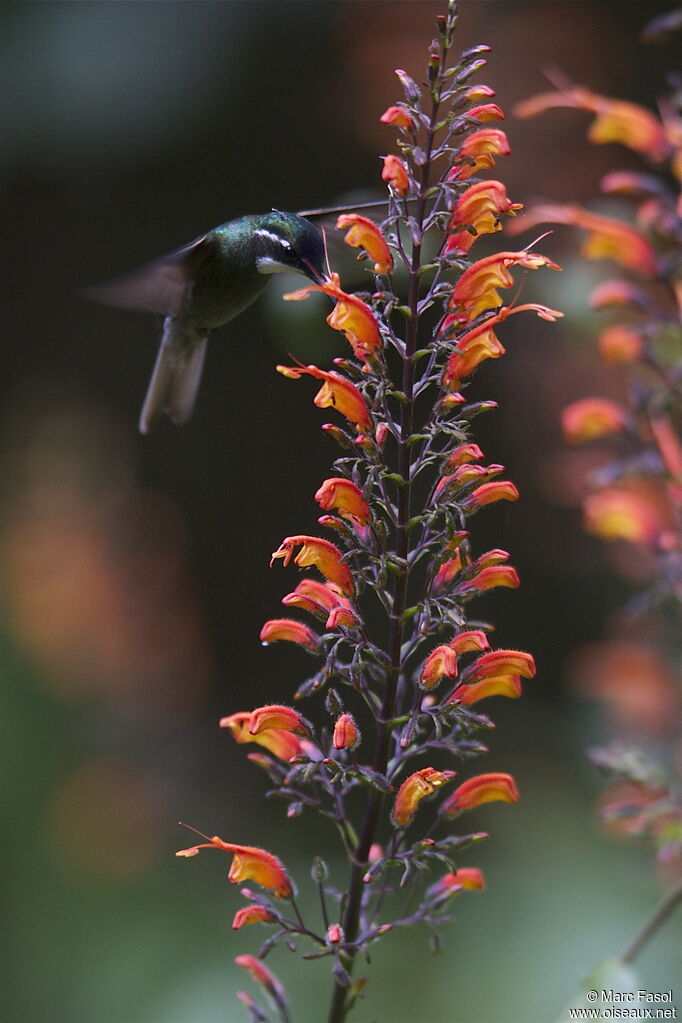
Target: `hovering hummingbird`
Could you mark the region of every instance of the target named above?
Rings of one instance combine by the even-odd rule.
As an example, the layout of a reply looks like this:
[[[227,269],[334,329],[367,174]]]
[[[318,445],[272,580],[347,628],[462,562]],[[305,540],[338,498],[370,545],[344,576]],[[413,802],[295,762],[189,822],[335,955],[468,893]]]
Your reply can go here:
[[[220,225],[182,248],[116,281],[89,289],[85,292],[97,301],[124,308],[159,313],[165,316],[160,347],[139,420],[140,431],[145,434],[165,411],[177,425],[186,422],[192,413],[202,373],[208,336],[215,330],[236,317],[256,300],[267,284],[270,274],[277,272],[299,272],[319,284],[329,279],[324,269],[325,248],[322,234],[301,215],[274,210],[263,215],[247,215]]]

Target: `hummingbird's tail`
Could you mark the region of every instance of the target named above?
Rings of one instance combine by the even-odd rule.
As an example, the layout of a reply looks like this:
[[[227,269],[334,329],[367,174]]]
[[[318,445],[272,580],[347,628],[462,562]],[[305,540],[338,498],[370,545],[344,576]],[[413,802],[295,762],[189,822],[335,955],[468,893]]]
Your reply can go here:
[[[165,319],[162,340],[139,420],[139,430],[145,435],[165,411],[174,423],[181,424],[189,419],[193,410],[201,378],[206,350],[207,334],[201,334],[180,324],[177,320],[170,316]]]

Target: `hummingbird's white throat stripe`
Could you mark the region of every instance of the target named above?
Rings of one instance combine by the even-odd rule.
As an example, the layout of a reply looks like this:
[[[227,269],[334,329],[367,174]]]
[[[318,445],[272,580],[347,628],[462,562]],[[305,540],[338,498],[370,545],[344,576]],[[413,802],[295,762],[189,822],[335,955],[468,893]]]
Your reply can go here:
[[[281,272],[291,272],[293,268],[290,263],[277,259],[276,250],[279,249],[283,255],[289,255],[292,251],[291,243],[279,235],[264,228],[255,229],[254,234],[266,239],[272,245],[270,254],[259,255],[256,259],[256,265],[259,272],[265,274]]]

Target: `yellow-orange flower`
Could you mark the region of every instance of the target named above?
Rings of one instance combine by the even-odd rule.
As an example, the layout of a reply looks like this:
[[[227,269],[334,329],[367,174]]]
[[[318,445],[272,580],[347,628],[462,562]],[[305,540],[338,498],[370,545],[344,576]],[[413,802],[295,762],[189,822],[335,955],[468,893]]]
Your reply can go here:
[[[491,87],[484,84],[475,84],[465,91],[465,97],[467,101],[472,102],[482,99],[492,97],[496,95],[495,90]]]
[[[455,872],[447,873],[429,890],[433,893],[439,892],[445,894],[453,894],[460,890],[476,890],[480,891],[485,889],[485,884],[482,872],[477,868],[460,868]]]
[[[643,351],[643,341],[641,333],[633,328],[623,324],[616,324],[606,328],[600,333],[597,343],[599,353],[603,361],[608,364],[633,362],[639,358]]]
[[[510,287],[515,283],[510,271],[513,266],[520,266],[526,269],[535,269],[546,267],[557,270],[561,268],[556,263],[541,254],[525,250],[494,253],[475,262],[461,275],[454,288],[448,305],[456,314],[459,321],[463,323],[469,323],[481,313],[489,309],[496,309],[503,304],[498,289]]]
[[[662,124],[654,115],[639,105],[598,95],[578,86],[565,90],[540,94],[517,105],[514,112],[519,117],[529,117],[555,107],[567,107],[583,109],[597,114],[588,131],[589,140],[596,143],[619,142],[638,152],[646,153],[652,160],[663,160],[670,150]]]
[[[657,271],[657,261],[655,253],[648,241],[635,228],[616,220],[591,212],[577,205],[551,204],[541,204],[530,209],[523,218],[521,227],[517,221],[509,225],[509,233],[514,234],[536,225],[550,222],[571,225],[584,229],[588,235],[581,251],[583,256],[590,260],[611,259],[623,266],[647,276],[654,276]]]
[[[232,923],[232,929],[240,929],[248,925],[256,923],[274,921],[275,917],[266,907],[258,905],[251,905],[239,909],[235,914]]]
[[[394,124],[402,128],[408,128],[413,124],[412,117],[408,110],[400,106],[392,105],[381,115],[379,121],[384,124]]]
[[[497,156],[508,155],[511,151],[506,134],[501,129],[483,128],[470,134],[465,140],[455,155],[453,167],[448,174],[447,180],[464,180],[480,170],[494,167]]]
[[[434,688],[442,677],[455,678],[458,670],[456,652],[448,645],[439,645],[429,654],[424,663],[419,678],[419,686],[427,691]]]
[[[398,196],[404,196],[407,192],[409,188],[409,179],[406,164],[395,155],[391,154],[383,158],[384,163],[382,173],[382,178]]]
[[[334,477],[324,481],[314,496],[321,508],[325,510],[336,509],[341,516],[365,524],[369,521],[370,515],[369,506],[362,496],[360,488],[353,482],[341,477]]]
[[[326,629],[332,629],[342,625],[357,625],[357,619],[348,600],[342,596],[337,586],[331,583],[323,583],[316,580],[306,578],[301,581],[292,593],[288,594],[282,599],[282,603],[287,606],[298,606],[326,620]]]
[[[455,391],[460,385],[461,380],[471,373],[485,359],[501,357],[506,351],[494,332],[494,328],[510,316],[520,312],[533,311],[541,318],[551,322],[564,315],[560,312],[535,303],[529,303],[517,306],[504,307],[480,324],[456,339],[456,349],[449,358],[442,376],[442,385]],[[459,324],[461,318],[457,315],[451,315],[444,319],[441,329],[446,334],[450,326]]]
[[[305,751],[301,740],[295,733],[279,728],[273,728],[262,730],[255,734],[250,733],[251,712],[237,712],[220,720],[220,727],[228,729],[237,743],[254,743],[261,746],[280,759],[287,762]]]
[[[464,630],[457,635],[449,644],[452,650],[458,655],[467,652],[488,650],[490,646],[486,633],[481,630]]]
[[[440,772],[431,767],[426,767],[410,775],[401,785],[396,796],[392,813],[392,819],[395,825],[405,829],[411,823],[421,800],[454,777],[456,772],[447,770]]]
[[[371,220],[358,214],[344,214],[338,217],[336,224],[337,229],[349,228],[344,240],[349,246],[363,248],[369,257],[374,260],[374,271],[378,274],[388,274],[393,266],[393,259],[385,239],[379,227]]]
[[[495,650],[482,654],[466,673],[467,681],[471,681],[500,675],[513,674],[520,675],[526,678],[533,678],[536,673],[536,665],[532,655],[524,651],[504,648]]]
[[[335,545],[321,538],[305,535],[297,535],[285,538],[280,546],[272,555],[271,564],[277,559],[282,558],[285,566],[290,562],[294,549],[300,546],[300,550],[294,559],[294,564],[300,567],[315,566],[328,581],[338,586],[343,595],[353,596],[354,586],[349,566],[341,560],[341,552]]]
[[[565,439],[572,443],[578,443],[599,438],[611,433],[622,431],[627,423],[627,416],[624,409],[612,401],[599,397],[578,400],[565,407],[561,415],[562,428]]]
[[[522,205],[512,203],[508,198],[505,186],[500,181],[493,180],[476,183],[463,192],[456,203],[448,227],[449,233],[444,250],[445,254],[466,254],[477,237],[484,234],[492,233],[501,229],[501,214],[515,215],[517,210],[522,209]]]
[[[589,297],[589,306],[594,309],[601,309],[626,305],[635,305],[645,310],[648,304],[644,291],[632,283],[619,279],[604,281],[591,290]]]
[[[209,841],[177,852],[175,856],[190,857],[196,855],[202,848],[213,848],[234,854],[227,878],[233,883],[240,883],[246,880],[251,880],[272,891],[276,898],[290,898],[293,893],[293,886],[281,862],[274,855],[260,848],[240,845],[225,842],[218,836],[212,836]]]
[[[498,587],[517,588],[521,585],[517,571],[511,565],[491,565],[481,569],[476,575],[462,584],[462,589],[472,588],[482,592]]]
[[[264,705],[251,712],[248,727],[249,734],[255,736],[265,731],[272,730],[284,730],[302,735],[308,735],[310,731],[308,724],[299,713],[285,705]]]
[[[363,361],[382,346],[381,334],[375,317],[368,305],[355,295],[345,292],[340,286],[340,276],[336,273],[332,273],[330,278],[321,285],[311,284],[283,296],[286,301],[297,301],[305,299],[311,292],[323,292],[335,301],[335,307],[326,319],[329,326],[344,333],[356,356]]]
[[[286,618],[269,620],[263,626],[260,633],[260,640],[265,645],[278,641],[287,641],[299,644],[314,650],[317,645],[317,637],[307,626],[295,620]]]
[[[486,773],[469,779],[460,785],[450,797],[444,802],[441,812],[447,816],[453,816],[461,811],[471,809],[488,802],[495,801],[514,802],[518,801],[519,795],[515,782],[511,775],[504,773]]]
[[[324,371],[313,365],[291,367],[279,365],[276,370],[289,379],[297,379],[306,374],[323,381],[323,385],[314,399],[314,404],[320,408],[333,407],[354,424],[358,431],[364,431],[372,427],[372,419],[369,410],[360,392],[350,380],[335,371]]]
[[[478,444],[471,443],[460,445],[451,451],[446,460],[445,465],[445,470],[451,470],[464,463],[481,460],[484,456],[482,451]]]
[[[515,485],[509,480],[496,480],[481,484],[469,495],[464,503],[468,509],[478,508],[502,500],[514,501],[519,499],[519,492]]]
[[[505,115],[501,108],[496,103],[488,103],[475,106],[466,111],[466,116],[477,120],[480,122],[485,122],[493,120],[505,120]]]
[[[512,699],[522,697],[522,687],[519,675],[496,675],[471,684],[461,684],[453,692],[449,702],[467,706],[472,705],[483,699],[495,696],[504,696]]]
[[[647,497],[636,492],[613,487],[602,490],[586,498],[583,505],[586,530],[606,540],[626,540],[634,543],[651,544],[657,540],[661,526],[656,510]]]

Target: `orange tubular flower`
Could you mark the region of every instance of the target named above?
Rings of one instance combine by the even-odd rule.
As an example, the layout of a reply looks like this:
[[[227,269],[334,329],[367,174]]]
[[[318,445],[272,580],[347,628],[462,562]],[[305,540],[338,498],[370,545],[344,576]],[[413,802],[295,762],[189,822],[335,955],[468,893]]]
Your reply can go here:
[[[408,827],[417,811],[418,805],[421,800],[454,777],[456,772],[447,770],[442,772],[437,771],[431,767],[426,767],[410,775],[401,785],[396,796],[392,813],[392,821],[397,827],[404,828]]]
[[[398,196],[404,196],[407,192],[409,188],[409,179],[405,163],[396,156],[392,154],[383,158],[384,164],[382,172],[382,178]]]
[[[551,322],[563,316],[562,312],[534,303],[527,303],[519,306],[505,307],[456,340],[456,349],[449,358],[442,376],[442,383],[444,387],[455,390],[459,387],[462,379],[468,375],[483,361],[489,358],[500,358],[506,351],[494,332],[494,328],[510,316],[520,312],[533,311],[541,318]],[[459,323],[459,316],[453,315],[445,318],[441,328],[445,334],[451,325]]]
[[[369,506],[362,496],[360,488],[354,483],[344,478],[335,477],[325,480],[314,496],[321,508],[325,510],[337,509],[341,516],[365,524],[369,521],[370,515]]]
[[[336,720],[333,735],[333,746],[335,750],[349,749],[353,749],[359,744],[360,738],[360,733],[353,717],[349,713],[344,713]]]
[[[470,108],[466,113],[466,116],[477,120],[480,122],[485,122],[493,120],[505,120],[505,115],[501,108],[496,103],[487,103]]]
[[[463,890],[474,890],[481,891],[485,889],[485,882],[482,872],[477,868],[460,868],[455,872],[444,875],[437,883],[435,887],[444,892]]]
[[[670,150],[663,125],[647,110],[638,105],[597,95],[581,87],[576,87],[567,90],[540,94],[517,105],[514,112],[519,118],[529,117],[555,107],[567,107],[583,109],[597,114],[589,129],[588,136],[593,143],[619,142],[636,151],[644,153],[657,162],[664,159]]]
[[[609,434],[622,431],[627,424],[627,416],[623,408],[612,401],[599,397],[583,399],[570,404],[563,410],[561,419],[563,433],[566,440],[571,443],[578,443],[599,438]]]
[[[473,102],[481,99],[490,98],[496,95],[495,90],[489,86],[482,84],[475,84],[468,89],[465,94],[466,101]]]
[[[329,280],[320,285],[310,285],[282,296],[289,301],[305,300],[311,292],[321,292],[335,300],[334,308],[326,320],[329,326],[344,333],[356,356],[363,361],[382,346],[381,336],[377,322],[369,306],[356,296],[345,292],[340,286],[340,276],[333,272]]]
[[[467,670],[467,681],[471,681],[501,675],[514,674],[529,678],[535,677],[536,667],[533,656],[527,652],[510,649],[499,649],[485,653],[479,657],[471,668]]]
[[[645,310],[648,305],[648,300],[643,290],[632,283],[618,279],[605,281],[593,288],[589,295],[589,307],[596,310],[624,305],[633,305]]]
[[[296,734],[307,735],[311,732],[308,725],[299,713],[284,705],[266,705],[251,711],[248,728],[250,736],[255,736],[265,731],[272,730],[285,730]]]
[[[330,583],[323,583],[313,579],[303,578],[294,590],[282,599],[282,603],[286,606],[297,606],[314,613],[321,617],[326,616],[330,611],[341,603],[348,603],[339,594],[337,587]]]
[[[461,684],[453,692],[449,702],[465,706],[469,706],[492,696],[503,696],[514,699],[522,696],[522,685],[518,675],[502,675],[491,677],[469,685]]]
[[[378,274],[386,274],[390,272],[393,266],[393,259],[383,234],[375,223],[366,217],[356,214],[344,214],[338,217],[336,224],[337,229],[350,228],[343,241],[350,246],[363,248],[369,257],[374,260],[374,272]]]
[[[602,490],[588,497],[583,503],[585,529],[605,540],[626,540],[631,542],[649,545],[655,543],[660,533],[661,525],[655,508],[646,497],[636,492],[614,487]]]
[[[445,254],[466,254],[477,237],[484,234],[492,233],[501,229],[500,215],[504,213],[514,217],[516,211],[523,208],[521,204],[514,204],[508,199],[505,186],[497,180],[479,182],[469,187],[459,198],[454,208],[448,230],[455,233],[449,235],[444,250]],[[474,230],[468,230],[467,225]]]
[[[491,565],[480,570],[474,577],[462,584],[463,589],[472,588],[482,592],[498,587],[517,588],[521,585],[517,571],[512,566],[504,565]]]
[[[458,655],[467,652],[489,650],[490,646],[487,635],[481,630],[466,630],[461,632],[453,639],[449,645],[452,650]]]
[[[299,644],[310,649],[317,649],[317,637],[307,626],[294,620],[285,618],[269,620],[263,626],[260,633],[260,640],[265,645],[278,641],[287,641]]]
[[[550,222],[570,225],[582,228],[587,232],[587,239],[581,251],[586,260],[611,259],[618,264],[647,276],[654,276],[658,270],[655,252],[643,235],[633,228],[619,221],[591,212],[577,205],[541,204],[530,209],[524,217],[522,228],[516,223],[509,225],[509,233],[513,234],[536,225]]]
[[[464,503],[468,509],[479,508],[486,505],[502,500],[514,501],[519,499],[519,493],[517,488],[511,481],[505,480],[497,480],[481,484],[471,493]]]
[[[462,567],[460,553],[456,552],[455,556],[444,562],[439,568],[434,578],[433,585],[434,592],[438,593],[441,590],[460,572]]]
[[[635,362],[642,354],[644,348],[642,334],[635,329],[623,324],[616,324],[604,329],[599,335],[597,344],[600,356],[606,364]]]
[[[454,165],[447,176],[447,180],[464,180],[480,170],[494,167],[497,156],[508,155],[511,151],[506,134],[501,129],[483,128],[470,134],[465,140],[455,156]]]
[[[213,848],[234,854],[227,879],[233,883],[240,883],[246,880],[251,880],[272,891],[276,898],[288,899],[293,893],[293,886],[281,862],[273,855],[263,849],[224,842],[219,836],[213,836],[209,841],[177,852],[175,856],[191,858],[204,848]]]
[[[267,968],[263,962],[252,955],[248,954],[240,955],[235,958],[235,963],[239,966],[248,970],[254,981],[262,986],[275,1000],[279,1004],[284,1004],[286,1001],[286,994],[283,986],[276,976]]]
[[[463,323],[469,323],[485,310],[501,307],[502,301],[498,289],[511,287],[515,282],[509,269],[517,265],[527,269],[535,269],[546,267],[557,270],[561,268],[557,264],[541,254],[525,250],[494,253],[474,263],[462,274],[454,288],[448,305],[456,314],[459,321]]]
[[[392,125],[394,124],[401,128],[409,128],[413,123],[412,116],[407,110],[402,107],[393,105],[389,107],[381,116],[379,120],[382,124]]]
[[[295,548],[301,545],[301,549],[294,559],[294,564],[300,567],[315,566],[328,581],[336,585],[343,594],[351,597],[355,591],[351,573],[347,564],[341,560],[341,552],[334,544],[321,538],[305,535],[297,535],[285,538],[280,546],[272,555],[271,566],[276,559],[282,558],[285,566],[289,564]]]
[[[252,905],[239,909],[235,914],[232,923],[232,929],[238,930],[245,926],[252,924],[272,921],[276,919],[267,908],[257,905]]]
[[[345,377],[334,371],[324,371],[313,365],[291,367],[279,365],[276,370],[289,379],[298,379],[305,374],[323,381],[323,385],[314,399],[314,404],[320,408],[333,407],[354,424],[359,433],[372,428],[372,417],[359,390]]]
[[[476,444],[472,443],[457,446],[449,455],[445,463],[445,469],[449,470],[453,469],[462,464],[483,459],[484,455],[480,447]]]
[[[428,691],[434,688],[442,677],[455,678],[458,671],[456,652],[448,645],[438,645],[427,657],[422,668],[419,680],[420,687]]]
[[[494,801],[517,802],[519,795],[515,782],[511,775],[504,773],[487,773],[469,779],[460,785],[452,795],[443,804],[441,811],[445,816],[451,817],[464,810],[469,810],[485,803]]]
[[[279,728],[274,728],[262,730],[257,734],[252,734],[249,730],[251,718],[251,712],[238,712],[220,720],[220,727],[228,729],[237,743],[254,743],[260,745],[283,761],[289,761],[305,752],[301,739],[292,732]]]

